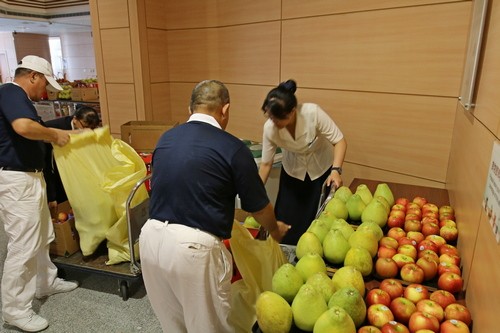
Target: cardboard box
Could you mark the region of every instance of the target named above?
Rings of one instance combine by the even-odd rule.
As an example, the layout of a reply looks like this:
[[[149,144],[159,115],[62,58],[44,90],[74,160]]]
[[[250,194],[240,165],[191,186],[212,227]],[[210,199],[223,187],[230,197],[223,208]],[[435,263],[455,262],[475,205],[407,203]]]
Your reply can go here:
[[[71,87],[71,100],[74,101],[82,101],[82,88]]]
[[[67,201],[58,205],[57,212],[52,212],[52,216],[56,219],[53,219],[53,226],[55,235],[55,239],[50,245],[50,254],[67,257],[75,253],[80,249],[78,233],[75,227],[75,221],[73,217],[71,217],[67,220],[63,222],[57,222],[57,214],[60,212],[64,212],[68,213],[71,207]]]
[[[59,91],[58,93],[58,91],[54,91],[48,90],[47,91],[48,100],[57,100],[58,98]]]
[[[81,89],[81,101],[96,101],[99,99],[99,95],[98,88],[79,88],[77,89]]]
[[[136,151],[148,153],[153,151],[161,135],[166,131],[176,126],[178,122],[172,123],[157,121],[131,121],[121,125],[121,140],[133,147]]]

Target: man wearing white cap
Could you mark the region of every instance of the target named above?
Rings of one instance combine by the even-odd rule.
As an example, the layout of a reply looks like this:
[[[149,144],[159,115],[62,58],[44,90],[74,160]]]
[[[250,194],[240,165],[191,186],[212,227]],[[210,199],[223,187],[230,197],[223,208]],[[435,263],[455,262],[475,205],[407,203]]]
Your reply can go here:
[[[45,141],[61,146],[66,145],[70,141],[69,131],[45,127],[31,102],[40,100],[49,85],[55,90],[63,90],[54,78],[50,63],[42,58],[30,55],[23,58],[16,69],[14,81],[0,86],[0,221],[4,226],[8,241],[7,252],[1,284],[2,314],[4,322],[29,332],[38,332],[48,327],[48,321],[34,312],[32,306],[34,297],[40,298],[49,296],[56,293],[67,292],[77,288],[77,283],[63,280],[57,277],[57,268],[51,261],[49,255],[49,244],[55,238],[50,216],[43,173],[45,150]]]

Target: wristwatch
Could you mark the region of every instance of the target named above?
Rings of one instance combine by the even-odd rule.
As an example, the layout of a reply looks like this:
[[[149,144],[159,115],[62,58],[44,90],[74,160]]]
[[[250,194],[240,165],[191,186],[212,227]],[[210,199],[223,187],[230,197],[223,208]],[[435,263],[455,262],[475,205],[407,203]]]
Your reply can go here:
[[[342,167],[338,167],[332,166],[331,171],[337,171],[339,174],[340,176],[342,173]]]

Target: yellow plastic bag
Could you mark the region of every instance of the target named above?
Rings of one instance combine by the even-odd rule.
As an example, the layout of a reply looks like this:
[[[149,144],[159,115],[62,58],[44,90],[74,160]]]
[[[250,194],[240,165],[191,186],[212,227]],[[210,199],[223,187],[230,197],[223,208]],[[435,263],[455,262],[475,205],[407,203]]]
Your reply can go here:
[[[233,283],[231,287],[232,307],[230,321],[235,328],[236,332],[249,333],[256,320],[255,303],[260,293],[267,290],[271,290],[272,284],[272,277],[276,270],[282,265],[287,262],[287,260],[278,243],[269,237],[265,240],[256,240],[244,226],[236,220],[233,224],[232,234],[230,241],[230,245],[234,261],[242,277],[242,279]]]
[[[68,198],[71,203],[75,217],[75,225],[79,233],[81,250],[84,256],[91,255],[103,240],[108,239],[109,259],[108,264],[130,260],[130,252],[128,248],[128,236],[125,212],[126,199],[134,185],[146,175],[146,167],[139,155],[132,148],[122,141],[112,137],[107,126],[93,130],[71,135],[71,142],[63,147],[54,146],[54,155]],[[147,197],[147,191],[142,187],[135,195],[133,203],[139,203]]]

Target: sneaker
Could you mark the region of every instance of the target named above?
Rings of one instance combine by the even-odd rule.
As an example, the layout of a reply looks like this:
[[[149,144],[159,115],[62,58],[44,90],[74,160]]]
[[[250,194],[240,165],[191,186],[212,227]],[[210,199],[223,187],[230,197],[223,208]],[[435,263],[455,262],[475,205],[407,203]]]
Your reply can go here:
[[[22,330],[28,332],[38,332],[46,329],[49,325],[48,321],[44,318],[33,312],[28,315],[28,316],[16,319],[10,320],[4,320],[6,324],[17,327]]]
[[[74,281],[66,281],[62,279],[58,278],[56,278],[52,286],[48,291],[44,292],[36,293],[35,297],[39,299],[43,298],[59,293],[63,293],[71,291],[77,288],[78,286],[78,282]]]

